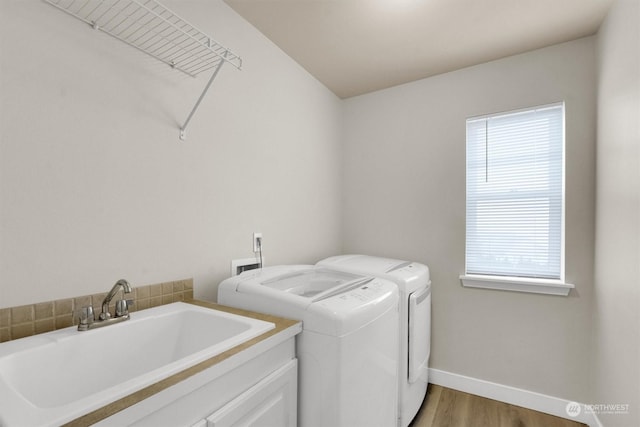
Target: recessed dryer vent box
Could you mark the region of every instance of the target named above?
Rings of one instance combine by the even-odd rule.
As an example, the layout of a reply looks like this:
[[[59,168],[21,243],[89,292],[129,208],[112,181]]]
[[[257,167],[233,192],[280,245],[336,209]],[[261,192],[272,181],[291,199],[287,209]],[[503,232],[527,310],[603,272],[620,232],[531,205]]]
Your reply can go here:
[[[247,258],[245,259],[239,259],[231,261],[231,276],[235,276],[245,271],[259,268],[261,267],[259,258]],[[264,256],[262,261],[264,265]]]

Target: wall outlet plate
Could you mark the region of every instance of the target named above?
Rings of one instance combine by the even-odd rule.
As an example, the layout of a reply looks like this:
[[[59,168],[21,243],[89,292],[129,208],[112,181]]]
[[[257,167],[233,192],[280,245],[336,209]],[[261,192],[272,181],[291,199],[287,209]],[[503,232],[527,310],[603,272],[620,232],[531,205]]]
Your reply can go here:
[[[262,246],[264,242],[262,238],[262,233],[256,232],[254,232],[253,235],[253,252],[256,253],[260,251],[260,247],[258,246],[258,239],[259,237],[261,241],[261,245],[260,246]]]

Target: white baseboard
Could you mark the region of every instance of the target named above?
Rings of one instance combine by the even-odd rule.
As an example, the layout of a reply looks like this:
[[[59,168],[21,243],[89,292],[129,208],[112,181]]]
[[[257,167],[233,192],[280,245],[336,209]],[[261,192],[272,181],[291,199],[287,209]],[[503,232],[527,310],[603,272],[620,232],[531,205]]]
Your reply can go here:
[[[584,404],[580,404],[580,413],[572,418],[567,412],[567,407],[571,401],[526,390],[478,379],[431,368],[429,368],[429,382],[449,388],[534,410],[556,416],[584,423],[591,427],[603,427],[596,414],[586,410]]]

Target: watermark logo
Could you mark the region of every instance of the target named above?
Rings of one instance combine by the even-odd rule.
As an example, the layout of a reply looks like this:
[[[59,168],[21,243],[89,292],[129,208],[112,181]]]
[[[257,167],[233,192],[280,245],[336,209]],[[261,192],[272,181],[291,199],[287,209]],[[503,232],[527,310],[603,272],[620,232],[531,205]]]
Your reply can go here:
[[[603,414],[616,415],[622,415],[629,414],[629,404],[615,403],[608,403],[606,404],[591,404],[585,405],[585,412],[599,415]]]
[[[584,411],[585,414],[593,414],[600,415],[605,414],[620,415],[629,414],[629,404],[616,403],[598,404],[586,404],[582,405],[576,402],[569,402],[566,406],[565,411],[569,417],[576,418]]]
[[[580,404],[576,402],[568,402],[565,409],[568,416],[574,418],[580,415],[582,408]]]

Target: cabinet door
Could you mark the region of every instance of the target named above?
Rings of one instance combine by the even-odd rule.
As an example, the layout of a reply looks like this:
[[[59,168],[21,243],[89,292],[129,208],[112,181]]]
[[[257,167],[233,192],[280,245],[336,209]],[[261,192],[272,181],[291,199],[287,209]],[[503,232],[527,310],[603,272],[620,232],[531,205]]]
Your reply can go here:
[[[207,427],[238,427],[242,426],[267,427],[295,427],[297,423],[297,360],[293,359],[283,367],[275,371],[211,415],[207,419]]]

